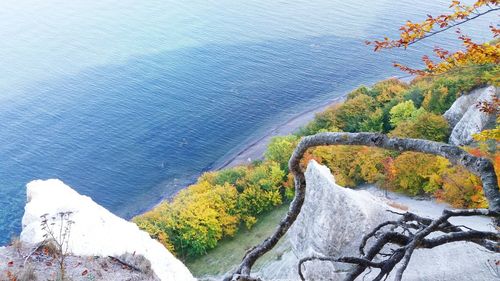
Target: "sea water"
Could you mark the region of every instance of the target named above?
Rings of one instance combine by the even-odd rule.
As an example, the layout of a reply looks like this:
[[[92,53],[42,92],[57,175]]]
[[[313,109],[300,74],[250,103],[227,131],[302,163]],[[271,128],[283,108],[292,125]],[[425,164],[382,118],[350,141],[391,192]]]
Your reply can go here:
[[[75,0],[2,0],[0,4],[0,205],[0,246],[19,233],[26,196],[24,187],[30,180],[58,178],[120,216],[129,218],[149,208],[193,181],[199,174],[226,159],[277,124],[310,108],[342,95],[361,84],[368,84],[401,73],[392,67],[393,60],[419,67],[419,56],[430,51],[434,44],[455,48],[454,33],[441,35],[406,51],[394,50],[375,53],[363,41],[397,35],[397,29],[406,19],[421,20],[429,13],[444,12],[450,1],[328,0],[271,1],[267,0],[236,1],[232,0],[193,1]],[[492,17],[463,26],[464,30],[481,39]]]

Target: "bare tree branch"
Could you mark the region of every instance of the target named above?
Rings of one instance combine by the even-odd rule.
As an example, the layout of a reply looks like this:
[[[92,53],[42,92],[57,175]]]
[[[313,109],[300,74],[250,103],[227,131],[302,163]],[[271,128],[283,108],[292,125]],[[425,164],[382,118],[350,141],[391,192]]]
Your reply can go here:
[[[343,257],[339,258],[329,257],[324,257],[312,256],[314,257],[310,257],[304,258],[299,261],[298,268],[299,275],[301,279],[301,280],[305,280],[305,278],[302,271],[302,265],[307,262],[310,261],[316,260],[325,261],[348,263],[366,266],[367,267],[382,268],[384,264],[383,263],[375,262],[363,258],[353,257]]]
[[[452,217],[482,215],[497,218],[499,214],[490,210],[484,209],[468,209],[464,210],[444,210],[442,215],[438,218],[430,221],[412,213],[406,213],[397,221],[392,221],[380,224],[376,229],[365,236],[362,241],[363,246],[371,238],[377,235],[379,237],[367,252],[368,253],[359,258],[343,257],[339,258],[327,257],[312,257],[302,259],[299,264],[299,274],[301,280],[305,280],[304,276],[302,272],[303,264],[308,261],[317,260],[357,264],[345,280],[353,281],[367,269],[372,268],[376,268],[380,269],[380,273],[376,276],[374,280],[381,280],[388,277],[397,265],[401,264],[396,272],[394,280],[401,280],[404,272],[409,264],[413,252],[417,249],[425,248],[430,249],[449,243],[461,241],[466,241],[475,243],[493,252],[500,252],[500,233],[496,232],[470,230],[465,231],[449,223],[448,219]],[[404,228],[406,224],[411,221],[415,221],[420,225],[425,225],[413,233],[404,234],[393,230],[387,231],[383,231],[384,226],[398,226]],[[392,248],[392,255],[388,256],[380,251],[386,247],[390,247],[390,245],[400,246],[397,248]],[[372,262],[377,255],[386,258],[378,262]],[[425,238],[432,233],[438,235],[431,238]],[[364,247],[359,250],[364,252]]]

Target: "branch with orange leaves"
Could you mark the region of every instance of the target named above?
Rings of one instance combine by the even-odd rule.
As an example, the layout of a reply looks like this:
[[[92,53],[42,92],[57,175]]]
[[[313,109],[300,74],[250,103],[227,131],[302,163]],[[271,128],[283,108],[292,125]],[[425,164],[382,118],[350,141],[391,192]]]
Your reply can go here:
[[[464,47],[464,49],[456,52],[450,52],[439,47],[434,48],[434,54],[440,61],[435,61],[425,54],[422,58],[425,66],[425,70],[414,69],[398,63],[394,63],[394,66],[409,74],[422,76],[440,74],[445,73],[452,69],[459,67],[465,67],[475,65],[500,64],[500,40],[497,40],[491,43],[483,43],[481,44],[473,42],[471,38],[461,33],[461,31],[457,30],[459,40],[461,40]]]
[[[447,30],[453,28],[484,15],[500,10],[500,0],[491,0],[487,1],[481,0],[477,0],[474,4],[469,6],[463,4],[459,1],[452,1],[450,8],[454,9],[454,13],[438,15],[438,16],[427,15],[427,19],[419,23],[415,23],[411,21],[407,21],[400,29],[401,32],[400,39],[392,40],[386,37],[381,41],[365,41],[369,45],[374,45],[374,50],[403,47],[405,48],[419,41]],[[489,26],[495,37],[500,34],[500,30],[493,26]],[[480,11],[483,7],[485,10]]]
[[[395,40],[390,39],[386,37],[381,41],[367,41],[367,45],[374,45],[374,50],[377,51],[384,49],[397,48],[405,48],[422,40],[453,28],[487,14],[494,12],[500,11],[500,0],[479,0],[471,5],[467,5],[463,4],[459,1],[452,1],[450,6],[453,10],[453,12],[436,16],[427,15],[427,19],[421,22],[415,23],[411,21],[407,21],[405,25],[400,28],[400,38]],[[458,29],[458,39],[462,41],[464,49],[453,53],[438,47],[434,48],[434,55],[442,61],[435,62],[425,55],[422,59],[426,68],[425,70],[414,69],[397,63],[393,65],[401,70],[414,75],[421,75],[438,74],[443,73],[455,67],[473,64],[487,64],[491,63],[498,64],[500,61],[500,44],[498,41],[491,43],[475,43],[469,36],[465,35]],[[489,27],[494,39],[500,36],[500,29],[493,25]]]

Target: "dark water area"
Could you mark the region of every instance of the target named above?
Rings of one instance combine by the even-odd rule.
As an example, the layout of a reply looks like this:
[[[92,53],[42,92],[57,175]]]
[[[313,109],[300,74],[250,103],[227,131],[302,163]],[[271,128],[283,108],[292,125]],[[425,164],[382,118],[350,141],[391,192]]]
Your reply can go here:
[[[194,180],[201,172],[214,168],[214,163],[222,161],[248,142],[283,120],[339,96],[362,84],[369,84],[400,73],[392,67],[392,60],[416,66],[421,55],[429,51],[433,45],[420,45],[417,50],[383,52],[375,54],[372,49],[364,45],[363,40],[378,35],[367,31],[365,36],[346,36],[349,32],[344,30],[339,34],[314,34],[272,39],[268,38],[252,41],[207,43],[127,56],[126,60],[115,60],[65,71],[65,64],[58,61],[57,71],[42,79],[43,70],[33,77],[27,69],[25,75],[15,74],[17,81],[0,81],[5,93],[13,93],[0,101],[0,244],[7,242],[11,236],[19,233],[25,198],[25,184],[35,179],[58,178],[119,216],[130,218],[156,204],[163,198],[170,196]],[[382,17],[367,22],[369,30],[383,29],[380,34],[390,33],[406,16],[413,15],[414,11],[409,10],[393,18]],[[347,17],[341,20],[352,21],[354,26],[360,26],[359,20]],[[72,63],[72,55],[68,48],[67,63]],[[7,75],[5,64],[0,71]]]

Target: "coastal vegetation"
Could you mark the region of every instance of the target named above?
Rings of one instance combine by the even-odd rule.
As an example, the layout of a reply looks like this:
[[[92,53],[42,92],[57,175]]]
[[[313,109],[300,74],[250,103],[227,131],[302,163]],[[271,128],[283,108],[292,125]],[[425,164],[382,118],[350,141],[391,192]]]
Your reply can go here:
[[[251,228],[261,215],[289,201],[294,195],[293,177],[288,168],[288,161],[302,137],[324,132],[370,132],[386,134],[391,137],[424,139],[446,143],[451,129],[442,115],[458,97],[478,87],[489,84],[500,86],[499,40],[483,43],[477,43],[457,29],[458,37],[465,49],[453,52],[436,47],[433,52],[439,61],[433,61],[426,55],[422,59],[426,69],[415,69],[396,63],[396,67],[417,77],[408,83],[394,78],[382,81],[370,87],[362,86],[348,94],[344,103],[335,105],[317,115],[315,119],[293,135],[277,137],[271,141],[263,159],[248,165],[206,173],[193,185],[180,192],[171,202],[164,202],[149,212],[133,219],[139,226],[162,243],[180,258],[196,257],[215,247],[220,240],[234,235],[242,228]],[[300,163],[303,167],[312,159],[329,167],[339,185],[353,187],[365,183],[376,184],[383,188],[411,195],[433,197],[459,208],[487,208],[488,202],[484,195],[481,180],[463,167],[453,165],[444,157],[410,151],[402,152],[373,147],[336,145],[332,146],[315,146],[305,151]],[[407,22],[400,29],[400,38],[368,42],[376,51],[393,48],[405,48],[421,40],[452,28],[485,14],[498,10],[498,1],[480,1],[468,6],[458,1],[451,1],[451,13],[434,16],[429,15],[423,22]],[[499,138],[498,127],[483,132],[475,136],[476,144],[465,148],[471,155],[487,157],[493,160],[497,174],[500,170],[500,155],[497,148]],[[497,114],[498,104],[481,104],[483,111]],[[494,39],[500,32],[495,26],[489,26]]]
[[[288,160],[301,137],[322,132],[380,132],[396,137],[419,138],[445,142],[451,130],[442,115],[460,95],[485,84],[499,85],[499,66],[494,64],[486,64],[454,69],[438,76],[419,77],[408,83],[395,79],[382,81],[370,87],[362,86],[350,93],[344,103],[336,105],[317,115],[313,121],[293,135],[275,137],[270,143],[263,160],[251,164],[203,174],[196,183],[182,191],[170,202],[164,202],[154,209],[133,219],[137,224],[179,257],[185,259],[202,255],[216,246],[221,239],[232,237],[243,228],[251,229],[260,216],[291,200],[294,194],[293,179],[288,170]],[[451,165],[449,161],[442,157],[413,152],[396,152],[373,147],[321,146],[307,151],[302,160],[304,166],[311,158],[329,167],[332,171],[338,184],[348,187],[353,187],[365,183],[373,183],[387,189],[412,195],[431,196],[457,207],[472,208],[483,208],[487,206],[480,179],[463,168]],[[500,156],[497,152],[495,141],[486,133],[476,138],[480,141],[475,145],[466,149],[476,156],[485,156],[493,159],[499,172]]]
[[[275,231],[276,227],[286,214],[289,208],[288,204],[283,204],[258,217],[258,221],[249,229],[243,227],[232,237],[221,240],[215,249],[210,250],[208,254],[184,260],[184,263],[189,269],[193,275],[198,277],[205,276],[218,276],[226,273],[234,268],[245,254],[247,250],[261,242],[264,238],[269,236]],[[260,266],[280,255],[281,251],[278,250],[271,254],[260,259],[256,266]]]
[[[275,208],[280,205],[293,195],[292,186],[283,184],[287,179],[287,173],[281,167],[280,163],[268,159],[256,162],[251,165],[232,168],[203,174],[196,183],[183,190],[170,202],[164,202],[153,210],[134,219],[135,222],[179,257],[186,258],[200,255],[215,247],[218,241],[225,237],[231,237],[242,227],[251,228],[256,222],[258,216]]]
[[[479,204],[467,209],[445,209],[440,217],[434,219],[424,218],[412,212],[401,213],[398,220],[386,220],[364,235],[359,246],[359,253],[353,256],[321,255],[304,256],[298,263],[299,280],[305,280],[304,265],[310,261],[325,261],[354,265],[345,276],[345,280],[354,280],[367,271],[377,270],[375,280],[387,279],[393,272],[394,280],[400,281],[416,249],[429,249],[456,241],[463,241],[476,243],[488,251],[498,252],[498,232],[480,231],[470,228],[462,229],[463,225],[455,225],[447,220],[453,217],[468,216],[488,216],[495,226],[499,227],[500,192],[498,188],[498,169],[490,159],[474,155],[455,145],[455,128],[452,134],[451,144],[426,140],[425,138],[446,139],[446,124],[439,121],[439,115],[426,115],[425,111],[432,113],[442,113],[447,107],[448,97],[453,98],[448,89],[440,89],[441,94],[433,95],[428,92],[423,95],[421,110],[407,101],[398,100],[398,92],[387,100],[381,92],[375,100],[384,105],[394,99],[397,104],[391,106],[389,121],[395,130],[402,124],[410,126],[412,130],[388,132],[391,136],[412,133],[417,137],[389,138],[386,134],[374,133],[326,132],[304,137],[298,144],[289,161],[289,168],[293,175],[296,193],[287,213],[273,234],[246,252],[240,264],[225,280],[261,280],[250,275],[252,268],[258,259],[274,248],[298,217],[305,200],[306,184],[303,161],[310,150],[329,145],[365,146],[397,151],[386,159],[388,171],[382,175],[391,186],[395,185],[412,194],[437,192],[437,188],[445,191],[444,178],[434,178],[441,176],[433,170],[420,169],[430,164],[424,157],[433,155],[443,157],[451,162],[445,164],[447,169],[453,164],[464,168],[464,173],[460,173],[456,186],[462,186],[465,181],[472,182],[471,178],[463,178],[462,174],[476,175],[482,182],[474,186],[483,193],[476,196],[485,198],[484,202],[451,202],[455,204]],[[374,41],[375,50],[398,47],[405,47],[498,9],[498,1],[477,0],[471,6],[455,0],[451,2],[452,12],[436,16],[430,15],[421,23],[406,22],[400,29],[400,39],[392,40],[386,37],[383,41]],[[420,78],[445,74],[454,70],[473,67],[491,65],[498,70],[499,58],[499,42],[478,44],[458,30],[459,37],[466,49],[452,53],[436,46],[434,53],[441,61],[436,64],[428,56],[423,57],[426,69],[417,70],[395,63],[396,67],[416,75]],[[493,141],[493,153],[497,154],[498,134],[498,117],[495,128],[472,136],[479,141]],[[492,97],[488,100],[475,104],[482,113],[498,114],[498,98]],[[376,109],[365,91],[351,100],[362,99],[368,104],[360,111],[367,113],[367,108]],[[339,110],[330,113],[332,129],[338,129],[336,121],[342,121],[343,111]],[[374,116],[361,121],[355,114],[349,114],[350,120],[363,122],[385,119],[374,111]],[[500,29],[490,25],[494,38],[498,37]],[[353,125],[344,123],[344,130],[352,130]],[[398,170],[403,171],[402,178],[398,181]],[[471,195],[459,190],[459,196]],[[423,157],[415,152],[429,154]],[[405,124],[407,119],[416,123]],[[409,164],[398,169],[401,163]],[[371,238],[372,246],[366,246]],[[413,159],[418,159],[418,163],[412,163]],[[391,253],[386,253],[388,245]],[[442,173],[455,172],[443,170]],[[437,171],[443,169],[437,165]],[[433,159],[439,163],[441,159]],[[421,187],[414,190],[415,185]]]

